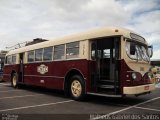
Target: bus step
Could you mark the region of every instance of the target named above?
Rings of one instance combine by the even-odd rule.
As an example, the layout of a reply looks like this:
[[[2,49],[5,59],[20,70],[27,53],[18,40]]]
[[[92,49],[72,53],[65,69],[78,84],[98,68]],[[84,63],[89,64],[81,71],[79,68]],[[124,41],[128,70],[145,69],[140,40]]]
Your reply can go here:
[[[98,83],[106,85],[114,85],[115,83],[113,80],[99,80]],[[116,82],[118,85],[118,81]]]
[[[96,93],[88,92],[87,94],[100,96],[111,97],[115,97],[119,98],[123,96],[119,94],[112,94],[106,93],[100,92],[102,93]]]
[[[98,85],[97,90],[97,92],[107,94],[119,94],[120,90],[118,86],[116,86],[116,89],[114,85]]]
[[[112,89],[114,89],[114,86],[112,85],[100,85],[97,87],[101,88]]]

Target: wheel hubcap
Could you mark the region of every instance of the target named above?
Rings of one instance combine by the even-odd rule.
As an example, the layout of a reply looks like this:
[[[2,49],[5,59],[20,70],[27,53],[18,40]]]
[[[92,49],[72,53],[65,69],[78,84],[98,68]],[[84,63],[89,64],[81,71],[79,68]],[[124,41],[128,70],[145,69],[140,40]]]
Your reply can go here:
[[[79,97],[81,94],[82,88],[81,84],[78,80],[74,80],[71,85],[71,90],[72,94],[76,97]]]

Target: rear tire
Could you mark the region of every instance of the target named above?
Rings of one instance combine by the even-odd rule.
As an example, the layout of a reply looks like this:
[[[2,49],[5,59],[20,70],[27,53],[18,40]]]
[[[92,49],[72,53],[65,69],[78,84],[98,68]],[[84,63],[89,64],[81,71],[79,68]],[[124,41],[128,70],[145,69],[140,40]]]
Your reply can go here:
[[[70,93],[71,97],[75,100],[83,100],[85,96],[85,85],[84,80],[81,76],[77,75],[76,75],[72,77],[71,76],[70,83]]]
[[[12,87],[17,88],[18,87],[18,83],[16,82],[18,82],[16,73],[13,73],[12,77],[11,78],[11,85]]]

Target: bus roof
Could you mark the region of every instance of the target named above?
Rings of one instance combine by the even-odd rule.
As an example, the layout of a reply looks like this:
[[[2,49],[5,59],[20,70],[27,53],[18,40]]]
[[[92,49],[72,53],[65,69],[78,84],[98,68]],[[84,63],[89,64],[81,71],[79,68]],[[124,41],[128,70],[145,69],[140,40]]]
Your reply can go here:
[[[23,52],[32,50],[42,48],[56,45],[63,44],[71,42],[79,41],[88,40],[96,38],[111,36],[117,36],[115,35],[120,36],[122,35],[128,38],[132,38],[130,37],[130,33],[134,33],[138,35],[138,34],[130,30],[124,28],[116,27],[103,27],[105,28],[100,28],[92,30],[85,32],[83,32],[76,34],[55,39],[44,42],[31,45],[16,49],[9,51],[7,55],[15,54],[17,53],[21,53]]]

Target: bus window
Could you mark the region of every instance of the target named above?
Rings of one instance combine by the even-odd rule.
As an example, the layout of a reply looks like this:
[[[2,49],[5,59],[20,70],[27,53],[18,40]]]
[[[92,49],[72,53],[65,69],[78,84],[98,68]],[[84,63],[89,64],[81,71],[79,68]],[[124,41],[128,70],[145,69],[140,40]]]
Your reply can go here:
[[[42,61],[42,57],[43,49],[39,49],[35,50],[35,61]]]
[[[65,45],[56,45],[58,46],[54,46],[54,57],[55,61],[57,59],[64,59],[65,47]]]
[[[11,64],[12,62],[12,56],[7,56],[7,64]]]
[[[49,48],[44,48],[43,59],[43,61],[51,61],[52,59],[52,53],[53,47],[47,47]]]
[[[12,58],[12,64],[16,64],[16,55],[13,55]]]
[[[134,55],[131,49],[131,45],[132,47],[131,42],[126,42],[126,51],[128,56],[132,59],[136,60],[138,57],[138,56],[137,52],[134,52]]]
[[[66,53],[67,59],[74,58],[80,57],[79,56],[79,42],[72,42],[74,43],[70,43],[66,44]]]
[[[28,62],[34,62],[34,51],[29,51],[28,54]]]

